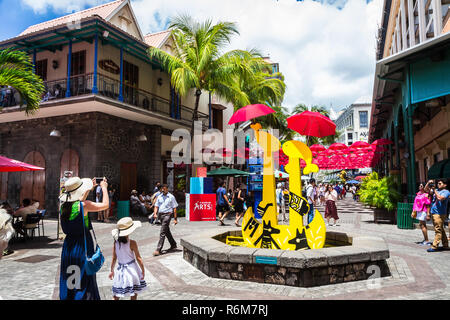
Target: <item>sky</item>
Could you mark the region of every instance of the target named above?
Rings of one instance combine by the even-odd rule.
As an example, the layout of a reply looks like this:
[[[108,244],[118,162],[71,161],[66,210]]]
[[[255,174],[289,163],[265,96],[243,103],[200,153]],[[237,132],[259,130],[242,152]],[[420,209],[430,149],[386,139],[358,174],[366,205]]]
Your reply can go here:
[[[381,21],[382,0],[249,0],[131,0],[132,6],[143,34],[156,32],[166,29],[171,17],[181,14],[188,14],[198,20],[231,21],[237,24],[240,35],[233,38],[226,50],[235,49],[256,49],[271,60],[279,63],[280,71],[284,74],[287,87],[283,105],[291,109],[298,104],[332,106],[334,110],[339,110],[349,105],[362,96],[372,96],[375,65],[376,41],[376,34]],[[17,35],[29,26],[109,1],[95,0],[22,0],[16,1],[0,0],[0,41]]]

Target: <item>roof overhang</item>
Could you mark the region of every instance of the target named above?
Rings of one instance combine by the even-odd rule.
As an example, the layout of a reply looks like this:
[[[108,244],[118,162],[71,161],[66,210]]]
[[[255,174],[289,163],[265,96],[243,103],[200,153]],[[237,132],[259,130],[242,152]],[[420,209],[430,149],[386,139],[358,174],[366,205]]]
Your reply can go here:
[[[395,54],[380,60],[376,62],[371,116],[371,127],[369,131],[369,142],[378,138],[374,136],[376,130],[380,123],[385,127],[387,124],[384,118],[375,117],[379,114],[387,112],[392,108],[393,102],[393,91],[398,90],[404,81],[404,70],[409,64],[422,58],[428,57],[446,48],[450,47],[450,32],[449,32],[419,44]],[[377,119],[381,121],[377,125]]]
[[[49,51],[61,50],[63,45],[67,45],[71,39],[73,43],[84,41],[92,42],[96,34],[99,35],[99,40],[103,43],[109,43],[122,48],[128,53],[149,63],[156,69],[161,67],[158,61],[148,57],[147,51],[150,47],[144,42],[134,37],[97,15],[81,19],[80,24],[74,28],[69,27],[66,24],[52,27],[6,40],[0,42],[0,49],[10,48],[25,51],[30,54],[36,50],[35,52],[51,50]],[[102,36],[104,31],[110,32],[107,37]]]

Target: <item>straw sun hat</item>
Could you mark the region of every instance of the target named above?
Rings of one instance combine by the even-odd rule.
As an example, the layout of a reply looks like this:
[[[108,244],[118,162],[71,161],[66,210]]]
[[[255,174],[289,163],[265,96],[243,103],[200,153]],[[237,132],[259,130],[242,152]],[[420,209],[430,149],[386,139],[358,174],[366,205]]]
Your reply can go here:
[[[116,241],[119,237],[124,237],[129,235],[142,225],[140,221],[134,221],[129,217],[124,217],[117,222],[117,228],[112,230],[112,235]]]
[[[93,189],[93,182],[91,179],[87,178],[80,179],[79,177],[74,177],[67,180],[64,185],[63,193],[59,197],[60,201],[65,202],[74,202],[79,200],[82,198],[86,191]]]

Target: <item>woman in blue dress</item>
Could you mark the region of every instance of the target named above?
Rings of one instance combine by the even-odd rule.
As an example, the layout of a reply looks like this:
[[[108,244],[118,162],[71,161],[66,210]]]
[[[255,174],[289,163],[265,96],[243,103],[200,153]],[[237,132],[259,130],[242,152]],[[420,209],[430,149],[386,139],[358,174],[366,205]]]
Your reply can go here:
[[[86,238],[87,255],[91,257],[95,250],[92,225],[87,212],[97,212],[105,210],[109,207],[109,203],[106,178],[100,182],[103,194],[103,199],[101,203],[97,203],[85,200],[89,193],[96,185],[95,179],[82,179],[76,177],[68,179],[65,183],[63,191],[60,197],[61,205],[61,225],[63,230],[66,235],[62,249],[60,271],[60,300],[100,300],[96,279],[96,275],[88,275],[85,273],[84,266],[86,260],[85,243]]]

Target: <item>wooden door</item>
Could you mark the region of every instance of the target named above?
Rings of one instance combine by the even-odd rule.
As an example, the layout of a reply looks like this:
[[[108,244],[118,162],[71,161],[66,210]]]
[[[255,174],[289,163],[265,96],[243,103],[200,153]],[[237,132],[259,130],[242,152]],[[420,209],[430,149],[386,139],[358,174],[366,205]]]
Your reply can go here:
[[[40,205],[39,209],[45,209],[45,170],[40,170],[38,171],[33,171],[25,172],[21,173],[21,181],[20,202],[22,203],[23,199],[28,198],[31,200],[38,200]],[[45,160],[41,153],[33,151],[28,153],[23,161],[23,162],[37,166],[45,168]]]
[[[79,175],[79,158],[78,154],[75,150],[71,149],[66,149],[63,154],[61,158],[60,177],[61,179],[64,175],[64,171],[72,171],[73,173],[72,177],[78,177]]]
[[[1,172],[0,175],[0,200],[5,201],[7,200],[8,195],[7,195],[8,177],[8,172]]]
[[[120,200],[122,201],[129,200],[132,190],[137,188],[137,163],[121,163],[120,176]]]

